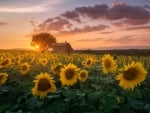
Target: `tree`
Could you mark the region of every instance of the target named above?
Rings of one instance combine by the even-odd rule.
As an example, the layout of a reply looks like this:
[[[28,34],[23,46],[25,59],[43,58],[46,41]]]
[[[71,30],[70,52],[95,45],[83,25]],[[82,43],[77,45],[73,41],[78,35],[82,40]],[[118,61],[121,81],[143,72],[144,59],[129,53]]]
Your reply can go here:
[[[51,48],[53,43],[56,43],[56,38],[52,35],[48,33],[38,33],[40,34],[33,35],[32,38],[31,46],[36,47],[38,46],[40,50],[40,51],[44,51],[49,49],[50,48]]]

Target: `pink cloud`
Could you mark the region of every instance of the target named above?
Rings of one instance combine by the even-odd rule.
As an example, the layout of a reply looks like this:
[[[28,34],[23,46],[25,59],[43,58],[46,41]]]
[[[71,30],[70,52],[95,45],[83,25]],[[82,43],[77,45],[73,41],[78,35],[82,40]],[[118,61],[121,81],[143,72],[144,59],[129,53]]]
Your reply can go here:
[[[9,23],[4,22],[0,22],[0,26],[7,25]]]

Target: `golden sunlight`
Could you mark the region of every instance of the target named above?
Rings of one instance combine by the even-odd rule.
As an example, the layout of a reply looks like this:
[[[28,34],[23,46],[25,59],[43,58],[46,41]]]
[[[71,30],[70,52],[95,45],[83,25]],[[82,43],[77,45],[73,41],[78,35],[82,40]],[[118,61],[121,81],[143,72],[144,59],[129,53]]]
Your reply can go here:
[[[39,49],[39,45],[34,45],[36,46],[30,46],[31,49],[34,50],[38,51]]]

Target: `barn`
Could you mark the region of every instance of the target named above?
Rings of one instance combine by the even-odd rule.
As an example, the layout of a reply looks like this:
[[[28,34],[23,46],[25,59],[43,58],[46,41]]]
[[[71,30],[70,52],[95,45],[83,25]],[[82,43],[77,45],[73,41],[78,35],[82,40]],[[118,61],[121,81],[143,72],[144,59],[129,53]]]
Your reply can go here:
[[[56,43],[52,45],[53,52],[60,53],[69,53],[73,51],[73,49],[69,43],[67,42],[63,42],[65,43]]]

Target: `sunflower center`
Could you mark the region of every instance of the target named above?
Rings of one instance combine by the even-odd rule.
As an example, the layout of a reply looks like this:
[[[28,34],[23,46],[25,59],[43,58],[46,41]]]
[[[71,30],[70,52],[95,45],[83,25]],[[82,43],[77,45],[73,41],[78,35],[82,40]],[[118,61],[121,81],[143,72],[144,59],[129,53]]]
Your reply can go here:
[[[109,59],[105,59],[104,63],[105,67],[111,67],[111,61]]]
[[[8,64],[9,62],[9,60],[7,59],[4,61],[3,61],[1,65],[3,66]]]
[[[23,71],[27,70],[27,66],[25,65],[22,66],[22,71]]]
[[[51,86],[48,80],[46,79],[41,79],[40,81],[39,79],[38,88],[39,91],[44,91],[48,90]]]
[[[68,69],[65,73],[66,79],[70,80],[71,79],[73,78],[75,73],[74,70],[70,69]]]
[[[60,70],[62,67],[62,65],[57,65],[55,69],[57,70],[55,71],[60,71]]]
[[[81,78],[85,78],[86,76],[86,74],[85,73],[81,73],[80,76]]]
[[[3,79],[4,75],[0,75],[0,80]]]
[[[90,65],[91,64],[91,60],[88,60],[87,63],[87,65]]]
[[[127,80],[134,80],[137,76],[138,73],[136,69],[135,68],[131,68],[126,71],[124,71],[124,78]]]

